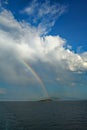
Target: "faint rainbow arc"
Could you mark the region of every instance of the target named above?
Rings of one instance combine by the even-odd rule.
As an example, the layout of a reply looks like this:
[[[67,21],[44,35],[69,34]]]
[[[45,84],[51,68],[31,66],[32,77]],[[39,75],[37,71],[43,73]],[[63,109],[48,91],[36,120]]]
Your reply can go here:
[[[28,72],[29,70],[32,74],[40,84],[46,95],[46,98],[49,98],[49,95],[45,86],[41,79],[35,71],[30,65],[30,64],[27,63],[23,60],[21,60],[21,61],[28,70]]]

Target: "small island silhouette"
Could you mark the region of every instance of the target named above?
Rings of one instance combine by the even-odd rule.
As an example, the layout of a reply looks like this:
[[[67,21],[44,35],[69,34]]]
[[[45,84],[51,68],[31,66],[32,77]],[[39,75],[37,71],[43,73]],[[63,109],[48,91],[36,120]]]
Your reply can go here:
[[[38,101],[42,102],[46,102],[55,101],[59,101],[61,99],[58,97],[51,97],[49,98],[41,99]]]
[[[47,102],[54,101],[50,98],[46,99],[42,99],[38,101],[42,102]]]

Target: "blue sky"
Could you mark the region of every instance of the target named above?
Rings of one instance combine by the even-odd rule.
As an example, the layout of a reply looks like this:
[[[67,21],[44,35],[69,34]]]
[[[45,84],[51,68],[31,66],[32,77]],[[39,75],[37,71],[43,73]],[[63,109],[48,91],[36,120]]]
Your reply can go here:
[[[0,3],[0,100],[37,100],[45,98],[56,97],[63,100],[68,99],[87,99],[87,45],[86,41],[87,29],[87,10],[86,6],[87,2],[86,0],[54,0],[55,1],[49,0],[48,1],[42,0],[14,0],[16,1],[8,0],[1,0]]]

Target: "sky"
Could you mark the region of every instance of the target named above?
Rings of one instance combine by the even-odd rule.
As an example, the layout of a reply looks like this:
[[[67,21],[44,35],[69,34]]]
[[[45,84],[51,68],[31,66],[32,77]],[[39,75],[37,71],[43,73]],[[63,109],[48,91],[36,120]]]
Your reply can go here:
[[[87,36],[87,0],[47,0],[49,1],[43,0],[0,0],[0,101],[36,101],[41,99],[50,98],[57,98],[61,100],[87,100],[87,39],[86,34]]]

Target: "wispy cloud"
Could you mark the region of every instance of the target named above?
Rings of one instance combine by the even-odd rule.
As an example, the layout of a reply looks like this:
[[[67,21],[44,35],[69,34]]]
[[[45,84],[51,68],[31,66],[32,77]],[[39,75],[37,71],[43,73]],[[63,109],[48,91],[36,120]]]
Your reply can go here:
[[[8,0],[4,0],[4,4],[8,4]]]
[[[29,5],[29,6],[25,8],[22,12],[23,13],[27,14],[30,18],[32,24],[34,24],[40,28],[40,29],[42,28],[42,32],[43,30],[45,34],[47,32],[45,31],[49,32],[47,30],[55,24],[57,18],[61,16],[66,10],[67,7],[65,5],[61,5],[56,2],[55,4],[54,1],[52,5],[50,2],[50,1],[43,0],[45,1],[43,3],[42,1],[40,2],[37,0],[33,0]],[[41,27],[43,26],[43,28]]]
[[[0,0],[0,8],[4,8],[2,6],[3,4],[7,5],[8,4],[8,0]]]

